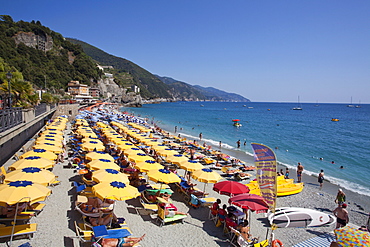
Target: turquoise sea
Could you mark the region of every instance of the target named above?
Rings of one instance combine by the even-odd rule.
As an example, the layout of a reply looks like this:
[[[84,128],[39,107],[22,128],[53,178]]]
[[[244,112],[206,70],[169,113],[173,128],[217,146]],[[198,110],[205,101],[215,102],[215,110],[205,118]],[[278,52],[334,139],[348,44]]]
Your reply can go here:
[[[277,157],[278,162],[292,168],[297,166],[298,161],[304,165],[306,174],[318,174],[322,168],[325,172],[325,178],[334,184],[338,184],[349,190],[365,195],[370,196],[370,105],[363,104],[359,107],[348,107],[344,104],[302,104],[303,110],[291,110],[298,105],[291,103],[255,103],[247,102],[243,103],[209,102],[176,102],[174,103],[148,104],[140,108],[126,108],[122,109],[133,113],[138,116],[149,118],[148,123],[154,123],[164,129],[173,133],[177,125],[177,134],[192,140],[199,140],[199,133],[202,133],[203,140],[218,150],[219,141],[222,141],[222,150],[228,149],[242,153],[246,160],[251,160],[253,153],[250,143],[254,142],[265,144],[274,150]],[[239,119],[242,126],[237,128],[232,125],[232,119]],[[237,140],[241,140],[241,148],[237,149]],[[336,118],[340,120],[333,123],[332,118]],[[340,169],[341,165],[345,169]]]

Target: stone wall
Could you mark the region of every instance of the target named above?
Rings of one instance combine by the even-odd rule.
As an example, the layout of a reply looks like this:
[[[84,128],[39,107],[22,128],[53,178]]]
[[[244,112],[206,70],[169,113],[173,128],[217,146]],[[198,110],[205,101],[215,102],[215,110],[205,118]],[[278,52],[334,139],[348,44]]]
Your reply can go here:
[[[48,51],[52,49],[53,47],[53,40],[51,36],[47,35],[43,36],[34,34],[33,32],[19,32],[13,37],[15,41],[16,44],[22,43],[29,47],[30,47],[44,51]]]

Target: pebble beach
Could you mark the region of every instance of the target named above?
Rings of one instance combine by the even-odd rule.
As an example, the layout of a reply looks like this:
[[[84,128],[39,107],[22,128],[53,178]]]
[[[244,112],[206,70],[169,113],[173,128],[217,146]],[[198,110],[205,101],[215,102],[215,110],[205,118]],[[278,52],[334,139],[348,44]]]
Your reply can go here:
[[[114,209],[116,216],[125,218],[133,236],[138,237],[146,234],[145,238],[140,242],[140,246],[230,246],[227,236],[221,227],[216,227],[213,221],[209,220],[209,207],[192,208],[186,204],[182,195],[176,192],[172,196],[175,205],[180,211],[190,213],[183,223],[171,224],[159,227],[156,221],[157,216],[143,209],[138,198],[125,201],[117,201]],[[31,223],[38,223],[38,228],[32,239],[15,239],[12,246],[19,246],[27,242],[32,246],[38,247],[49,246],[90,246],[91,244],[80,242],[76,236],[74,222],[79,220],[81,216],[74,208],[74,203],[77,195],[71,181],[76,181],[79,175],[72,168],[64,168],[69,162],[65,160],[54,167],[53,171],[61,182],[58,186],[52,187],[52,195],[47,199],[45,208],[38,216],[31,219]],[[305,185],[303,191],[298,194],[277,198],[277,207],[298,207],[314,209],[330,214],[336,208],[335,197],[338,186],[325,182],[323,188],[319,188],[316,177],[305,175],[301,178]],[[279,228],[273,231],[275,239],[279,239],[286,246],[293,246],[305,240],[327,233],[333,232],[335,224],[328,227],[308,228]],[[346,190],[350,224],[357,226],[365,225],[368,218],[369,198]],[[250,232],[252,236],[264,240],[270,227],[264,214],[250,213]],[[195,181],[198,188],[204,188],[211,197],[220,198],[223,204],[228,204],[229,196],[221,195],[212,190],[214,184],[205,184]],[[253,159],[234,156],[252,166]],[[70,138],[70,122],[65,133],[66,139]],[[246,183],[255,178],[255,172],[249,172],[253,175],[251,179],[241,182]],[[9,160],[5,165],[6,167],[12,164],[15,160]],[[296,179],[295,173],[291,170],[291,178]],[[8,246],[2,240],[0,246]],[[158,138],[165,138],[160,135],[154,135]],[[179,174],[183,174],[183,170],[179,170]]]

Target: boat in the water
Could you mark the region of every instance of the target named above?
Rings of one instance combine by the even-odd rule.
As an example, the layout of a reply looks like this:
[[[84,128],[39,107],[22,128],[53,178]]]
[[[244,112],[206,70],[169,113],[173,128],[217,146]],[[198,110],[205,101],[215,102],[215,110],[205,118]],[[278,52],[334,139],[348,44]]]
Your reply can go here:
[[[300,103],[300,99],[298,95],[298,106],[291,109],[294,110],[302,110],[301,104]]]
[[[340,121],[339,120],[338,118],[332,118],[331,121],[336,122]]]
[[[233,126],[237,127],[241,127],[242,125],[238,122],[241,120],[237,119],[233,119],[232,122],[233,120]]]
[[[273,224],[279,228],[296,227],[316,227],[329,226],[335,223],[336,221],[335,217],[326,213],[311,209],[306,208],[290,207],[284,207],[280,208],[276,208],[275,213],[268,213],[267,217],[271,225]]]

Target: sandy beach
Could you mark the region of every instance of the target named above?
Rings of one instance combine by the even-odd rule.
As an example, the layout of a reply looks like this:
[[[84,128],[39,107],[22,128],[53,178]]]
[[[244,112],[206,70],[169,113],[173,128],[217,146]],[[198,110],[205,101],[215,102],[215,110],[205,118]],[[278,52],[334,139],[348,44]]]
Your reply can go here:
[[[213,221],[208,219],[209,211],[208,207],[202,207],[195,209],[188,206],[184,203],[183,196],[176,192],[172,196],[175,205],[180,211],[189,213],[183,224],[169,224],[162,227],[158,226],[155,213],[151,215],[142,208],[137,198],[126,201],[117,201],[115,208],[116,215],[125,219],[134,236],[147,235],[140,244],[142,246],[229,246],[229,242],[221,227],[216,227]],[[38,223],[38,231],[31,240],[21,239],[13,241],[13,247],[29,242],[31,246],[37,247],[50,246],[90,246],[81,244],[76,237],[73,222],[79,220],[81,216],[74,208],[74,202],[76,198],[76,193],[70,182],[78,179],[78,174],[72,169],[62,167],[67,165],[67,160],[55,166],[53,171],[62,183],[52,189],[53,193],[46,201],[46,207],[38,216],[33,218],[30,223]],[[320,190],[317,182],[317,178],[309,176],[303,176],[302,181],[305,182],[305,187],[301,193],[295,195],[277,198],[277,207],[304,207],[329,213],[337,207],[334,201],[338,187],[324,182],[324,188]],[[274,230],[275,238],[281,240],[285,246],[292,246],[303,241],[334,230],[335,224],[329,227],[311,228],[288,228]],[[345,191],[347,196],[350,223],[358,226],[366,224],[368,215],[365,210],[368,204],[368,198]],[[264,240],[269,227],[264,214],[250,213],[251,217],[250,227],[252,236]],[[228,204],[228,196],[220,195],[213,190],[213,184],[207,184],[205,188],[209,196],[220,198],[223,204]],[[237,157],[230,153],[231,155],[253,165],[253,160],[249,157]],[[70,122],[65,133],[65,137],[70,139]],[[203,183],[197,182],[197,188],[204,188]],[[296,178],[295,172],[291,170],[291,178]],[[8,160],[6,167],[15,161]],[[5,242],[0,242],[0,246],[6,246]],[[184,170],[179,170],[179,174],[183,174]],[[247,183],[251,180],[244,180],[243,183]],[[162,139],[162,136],[156,135],[154,136]],[[359,207],[364,207],[364,211]]]

